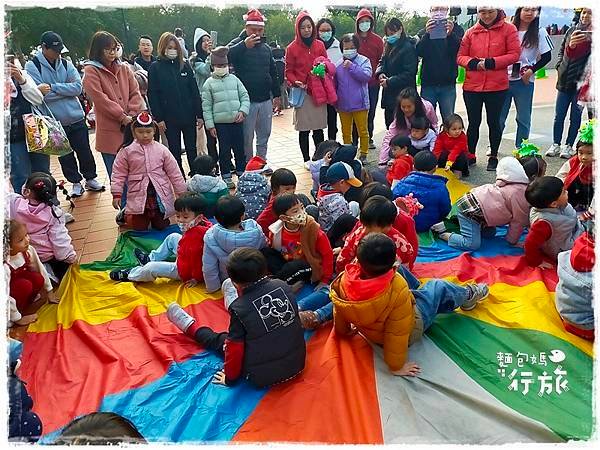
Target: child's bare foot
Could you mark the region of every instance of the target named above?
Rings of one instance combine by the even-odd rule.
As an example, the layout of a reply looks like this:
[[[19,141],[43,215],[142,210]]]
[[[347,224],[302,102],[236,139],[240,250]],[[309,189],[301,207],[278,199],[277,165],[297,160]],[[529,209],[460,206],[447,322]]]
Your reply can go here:
[[[448,242],[451,235],[452,234],[448,232],[444,232],[439,234],[440,239],[444,240],[444,241]]]
[[[28,325],[36,321],[38,318],[37,314],[32,314],[24,316],[19,320],[14,322],[16,325],[23,326]]]
[[[48,291],[47,298],[48,303],[53,304],[57,304],[61,301],[60,300],[53,291],[49,292]]]

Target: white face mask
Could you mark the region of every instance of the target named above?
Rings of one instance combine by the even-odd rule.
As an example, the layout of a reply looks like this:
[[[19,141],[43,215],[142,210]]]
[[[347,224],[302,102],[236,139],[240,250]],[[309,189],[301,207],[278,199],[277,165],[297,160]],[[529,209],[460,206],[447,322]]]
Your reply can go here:
[[[369,21],[364,21],[359,24],[358,27],[361,32],[368,32],[371,27],[371,22]]]
[[[123,50],[121,46],[117,47],[116,55],[117,59],[120,59],[121,58],[123,54]]]
[[[220,77],[222,77],[228,74],[229,72],[229,67],[215,67],[214,70],[214,74]]]
[[[343,57],[349,59],[354,59],[357,55],[357,51],[358,50],[354,49],[343,50]]]
[[[176,49],[167,49],[166,52],[166,57],[169,59],[173,60],[177,58],[178,57],[178,53]]]

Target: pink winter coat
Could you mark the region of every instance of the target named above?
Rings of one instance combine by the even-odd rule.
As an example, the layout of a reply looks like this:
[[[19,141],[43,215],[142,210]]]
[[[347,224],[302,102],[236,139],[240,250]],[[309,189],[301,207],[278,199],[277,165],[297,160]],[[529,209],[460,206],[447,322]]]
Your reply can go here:
[[[89,61],[85,63],[83,82],[83,88],[87,96],[93,101],[96,118],[96,150],[103,153],[116,154],[123,143],[123,133],[121,129],[121,120],[127,115],[135,115],[142,111],[148,109],[140,93],[138,82],[128,64],[124,63],[116,63],[116,73],[112,72],[100,63],[95,61]]]
[[[317,57],[314,62],[315,66],[321,63],[325,63],[326,70],[325,77],[321,78],[311,73],[308,78],[308,93],[311,95],[316,106],[319,106],[323,104],[335,104],[337,101],[337,94],[334,80],[334,76],[337,68],[332,64],[328,58],[322,57]]]
[[[144,214],[148,186],[151,182],[165,211],[164,217],[168,218],[174,214],[174,203],[175,197],[173,191],[178,196],[186,192],[187,188],[177,162],[168,149],[157,141],[153,141],[150,145],[143,146],[135,140],[132,144],[120,150],[114,162],[111,179],[111,192],[114,198],[121,198],[124,186],[127,183],[127,193],[126,214]]]
[[[386,165],[389,159],[389,146],[390,142],[396,135],[401,134],[408,136],[410,133],[410,121],[405,118],[407,128],[400,131],[395,118],[392,122],[383,139],[379,155],[379,165]],[[433,105],[428,101],[421,97],[427,119],[430,121],[432,129],[437,133],[438,127],[438,119]]]
[[[487,225],[492,227],[510,225],[505,239],[513,245],[517,242],[524,229],[529,226],[529,219],[530,205],[525,197],[525,190],[530,182],[520,162],[515,157],[503,157],[498,164],[495,184],[487,184],[473,188],[471,192],[480,204]]]
[[[56,218],[52,212],[52,207],[44,203],[39,203],[25,198],[19,194],[9,193],[9,217],[25,225],[30,238],[30,243],[35,249],[41,261],[46,262],[53,259],[70,263],[75,263],[77,256],[71,242],[71,238],[65,224],[64,212],[59,208],[55,207]]]
[[[507,67],[520,59],[521,47],[516,26],[504,21],[504,12],[498,12],[502,18],[488,29],[483,26],[478,22],[466,32],[461,42],[457,58],[457,63],[466,69],[466,76],[463,86],[463,91],[480,92],[489,92],[507,90],[509,86]],[[477,70],[470,67],[470,63],[474,59],[484,59],[493,61],[493,69]]]

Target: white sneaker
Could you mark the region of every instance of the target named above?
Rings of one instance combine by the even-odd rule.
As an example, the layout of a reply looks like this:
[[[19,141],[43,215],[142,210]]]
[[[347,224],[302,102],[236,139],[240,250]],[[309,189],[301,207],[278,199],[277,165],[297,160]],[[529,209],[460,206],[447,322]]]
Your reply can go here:
[[[64,213],[65,223],[68,224],[74,222],[75,220],[74,216],[68,212],[65,211]]]
[[[221,290],[224,296],[224,300],[225,308],[228,309],[231,304],[238,298],[238,294],[237,290],[231,280],[228,277],[222,284]]]
[[[103,185],[95,179],[89,179],[91,180],[86,180],[85,187],[88,190],[95,191],[100,192],[98,191],[103,191],[105,190],[105,186]]]
[[[167,309],[167,316],[170,321],[178,328],[184,333],[185,333],[190,326],[195,322],[195,319],[184,310],[179,304],[175,303],[171,303]]]
[[[486,156],[488,157],[492,156],[492,153],[491,148],[489,145],[488,148],[486,152]]]
[[[545,154],[545,156],[551,157],[558,156],[560,152],[560,144],[553,143],[548,149]]]
[[[565,144],[562,148],[561,152],[560,153],[560,158],[567,159],[569,159],[577,153],[574,150],[571,145],[569,145]]]
[[[445,223],[442,221],[431,226],[431,230],[439,234],[440,233],[442,233],[446,231]]]
[[[70,195],[72,197],[78,197],[82,196],[85,191],[83,185],[82,187],[81,183],[73,183],[73,186]]]
[[[475,308],[478,303],[486,299],[489,295],[489,287],[485,284],[477,284],[473,283],[465,286],[467,288],[471,291],[468,299],[463,304],[460,308],[465,311],[469,311]]]
[[[304,167],[306,170],[310,170],[310,163],[309,161],[305,161],[304,163]]]

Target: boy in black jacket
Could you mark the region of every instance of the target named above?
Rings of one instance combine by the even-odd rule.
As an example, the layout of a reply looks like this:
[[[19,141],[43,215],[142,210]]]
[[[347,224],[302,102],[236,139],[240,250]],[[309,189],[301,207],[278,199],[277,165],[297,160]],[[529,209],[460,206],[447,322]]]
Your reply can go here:
[[[217,333],[208,327],[197,324],[195,319],[187,313],[175,302],[168,306],[167,315],[170,321],[186,334],[194,339],[206,349],[215,351],[224,356],[224,368],[215,374],[213,382],[217,384],[230,385],[240,378],[245,378],[258,387],[264,387],[291,379],[304,370],[306,350],[302,327],[300,323],[297,304],[294,296],[285,282],[268,278],[266,260],[259,250],[248,248],[240,248],[232,252],[227,263],[228,274],[237,292],[225,292],[226,297],[241,295],[228,307],[231,318],[228,332]]]

